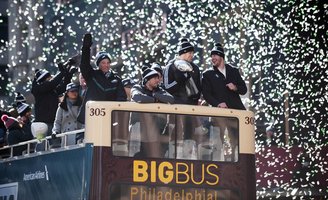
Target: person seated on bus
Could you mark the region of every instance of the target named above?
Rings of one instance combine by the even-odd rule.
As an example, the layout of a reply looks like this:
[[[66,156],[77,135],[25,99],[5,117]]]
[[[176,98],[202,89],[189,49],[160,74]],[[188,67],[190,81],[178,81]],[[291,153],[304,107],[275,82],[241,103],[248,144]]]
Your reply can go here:
[[[26,134],[20,125],[17,119],[12,117],[10,117],[7,115],[2,115],[1,119],[5,125],[5,126],[7,129],[8,134],[7,139],[8,145],[12,145],[32,139],[30,135]],[[27,145],[24,145],[20,146],[13,148],[13,156],[17,156],[22,155],[23,152],[26,151],[27,147]]]
[[[166,114],[139,113],[140,126],[141,140],[141,149],[139,153],[140,154],[151,157],[163,157],[164,155],[161,146],[161,142],[168,143],[168,141],[161,141],[161,134],[167,124],[167,118]],[[159,76],[156,70],[149,68],[144,68],[142,75],[142,79],[141,83],[133,86],[131,90],[131,97],[132,101],[139,103],[168,103],[172,104],[174,101],[174,97],[159,86],[160,81]]]

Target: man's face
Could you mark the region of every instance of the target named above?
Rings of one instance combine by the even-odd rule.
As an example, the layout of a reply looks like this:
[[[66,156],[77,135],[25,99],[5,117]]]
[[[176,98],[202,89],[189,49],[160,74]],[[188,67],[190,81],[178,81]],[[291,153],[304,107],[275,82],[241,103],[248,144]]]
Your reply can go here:
[[[148,81],[146,84],[149,89],[152,90],[158,87],[158,86],[160,82],[160,80],[158,76],[156,76],[154,77],[149,80]]]
[[[99,69],[104,73],[108,72],[110,68],[110,60],[106,58],[106,59],[101,60],[99,64]]]
[[[45,79],[45,81],[49,81],[54,77],[51,75],[49,76]]]
[[[192,62],[193,56],[194,56],[194,52],[192,51],[188,52],[186,54],[186,61],[191,62]]]
[[[211,60],[213,65],[217,67],[219,67],[223,61],[223,58],[222,57],[215,54],[211,55]]]
[[[26,118],[30,119],[32,115],[32,110],[28,112],[25,114],[25,116]]]

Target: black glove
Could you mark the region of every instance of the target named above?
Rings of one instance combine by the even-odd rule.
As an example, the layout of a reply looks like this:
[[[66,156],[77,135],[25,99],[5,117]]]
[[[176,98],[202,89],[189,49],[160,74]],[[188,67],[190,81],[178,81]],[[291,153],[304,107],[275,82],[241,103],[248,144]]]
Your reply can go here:
[[[73,74],[72,75],[78,71],[79,70],[75,67],[71,67],[69,71],[69,74]]]
[[[66,72],[66,65],[65,67],[64,63],[60,62],[58,63],[57,64],[58,68],[60,72]]]
[[[92,44],[92,35],[89,33],[88,33],[84,35],[83,42],[83,48],[90,48]]]
[[[56,134],[58,133],[54,132],[53,132],[51,136],[52,139],[56,139]]]

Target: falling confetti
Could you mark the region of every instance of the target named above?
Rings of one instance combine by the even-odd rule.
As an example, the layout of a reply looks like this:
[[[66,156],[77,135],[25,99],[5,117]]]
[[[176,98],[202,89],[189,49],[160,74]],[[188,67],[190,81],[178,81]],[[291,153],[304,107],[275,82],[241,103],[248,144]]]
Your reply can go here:
[[[264,193],[275,187],[282,189],[292,196],[309,194],[298,188],[316,188],[319,193],[328,193],[327,188],[321,185],[319,174],[327,178],[328,166],[325,151],[328,139],[327,115],[328,111],[328,65],[327,38],[328,4],[320,1],[298,1],[294,0],[264,1],[228,1],[206,0],[196,1],[158,0],[134,1],[130,0],[114,1],[87,0],[81,1],[51,1],[39,0],[34,4],[30,1],[9,1],[8,16],[13,22],[9,34],[9,41],[0,40],[0,54],[2,60],[5,52],[9,52],[9,63],[7,71],[9,78],[6,88],[1,88],[11,98],[19,85],[25,91],[30,89],[34,70],[38,68],[46,68],[52,72],[56,72],[56,63],[80,52],[83,34],[89,32],[94,35],[93,54],[99,50],[108,51],[114,59],[113,68],[124,77],[138,78],[142,66],[157,61],[163,66],[175,56],[179,39],[186,37],[196,46],[195,61],[204,70],[210,67],[210,50],[215,42],[222,42],[226,51],[226,61],[239,68],[250,87],[250,97],[245,100],[256,116],[257,163],[257,185]],[[275,131],[269,142],[265,134],[268,127]],[[2,99],[0,104],[3,109],[11,103]],[[276,146],[268,153],[267,145]],[[6,77],[0,77],[3,82]]]

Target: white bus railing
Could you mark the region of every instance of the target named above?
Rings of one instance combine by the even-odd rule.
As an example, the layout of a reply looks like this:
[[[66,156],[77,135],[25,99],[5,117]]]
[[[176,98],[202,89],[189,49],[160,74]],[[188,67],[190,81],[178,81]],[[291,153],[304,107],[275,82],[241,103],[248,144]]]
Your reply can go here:
[[[2,159],[3,153],[6,149],[10,149],[10,154],[5,155],[5,158],[13,158],[13,151],[15,147],[17,147],[27,145],[26,153],[22,154],[23,155],[28,155],[31,153],[37,152],[34,150],[31,151],[31,144],[37,144],[44,143],[44,150],[41,151],[48,151],[50,148],[48,142],[48,141],[52,139],[52,136],[46,136],[40,140],[38,139],[34,139],[18,143],[18,144],[11,145],[7,145],[0,148],[0,159]],[[76,130],[58,134],[56,134],[56,138],[60,138],[64,140],[63,141],[61,145],[61,147],[65,147],[70,146],[72,145],[67,145],[67,139],[69,135],[73,135],[75,134],[82,133],[86,130],[84,129],[78,129],[80,130]]]

